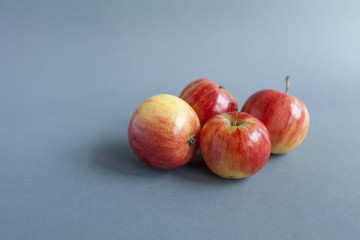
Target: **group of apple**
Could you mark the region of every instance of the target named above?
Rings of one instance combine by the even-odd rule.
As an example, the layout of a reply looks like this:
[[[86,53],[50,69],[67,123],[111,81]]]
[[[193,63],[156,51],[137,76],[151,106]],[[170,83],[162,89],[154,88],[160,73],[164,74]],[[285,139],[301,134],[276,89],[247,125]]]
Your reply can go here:
[[[152,167],[160,169],[174,169],[185,165],[194,155],[199,145],[202,157],[210,170],[219,176],[232,179],[244,178],[255,174],[265,165],[271,153],[278,154],[289,152],[298,146],[306,136],[309,126],[309,114],[305,105],[297,98],[288,94],[289,77],[286,77],[286,92],[269,89],[259,91],[250,96],[239,112],[236,99],[220,85],[208,79],[197,79],[184,88],[179,97],[167,94],[161,94],[150,97],[140,104],[131,117],[128,129],[128,140],[136,156],[142,161]]]

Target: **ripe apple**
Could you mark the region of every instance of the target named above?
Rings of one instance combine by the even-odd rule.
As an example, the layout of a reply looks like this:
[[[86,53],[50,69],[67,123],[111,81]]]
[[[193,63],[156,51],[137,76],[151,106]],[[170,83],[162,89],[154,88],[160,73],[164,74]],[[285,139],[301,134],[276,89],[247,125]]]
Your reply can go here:
[[[195,153],[198,146],[198,142],[200,131],[200,122],[195,112],[190,105],[178,97],[166,94],[161,94],[150,97],[140,104],[133,114],[130,121],[128,129],[128,139],[131,147],[137,157],[145,163],[155,168],[162,169],[174,169],[184,165],[192,158]]]
[[[226,90],[218,84],[208,79],[203,78],[194,81],[185,87],[181,93],[179,97],[183,99],[190,104],[197,114],[200,120],[201,126],[210,118],[218,114],[233,111],[237,103],[234,97]]]
[[[285,93],[276,90],[268,89],[262,90],[257,92],[248,98],[242,108],[242,111],[252,114],[261,120],[265,125],[270,133],[272,146],[271,152],[275,154],[280,154],[288,152],[294,149],[302,142],[306,135],[309,127],[310,118],[309,117],[309,113],[305,105],[297,98],[288,94],[289,82],[289,77],[286,77],[286,89]]]
[[[224,178],[235,179],[244,178],[253,175],[263,167],[269,158],[271,149],[271,142],[269,133],[264,124],[257,118],[249,114],[240,112],[238,113],[236,108],[235,112],[219,114],[209,119],[204,125],[201,131],[200,138],[200,149],[206,165],[216,174]]]

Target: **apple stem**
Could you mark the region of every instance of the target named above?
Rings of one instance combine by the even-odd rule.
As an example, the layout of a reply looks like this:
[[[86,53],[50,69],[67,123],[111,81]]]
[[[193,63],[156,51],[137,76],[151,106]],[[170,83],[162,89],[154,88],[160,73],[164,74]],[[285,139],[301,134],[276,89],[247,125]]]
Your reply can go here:
[[[238,106],[235,106],[235,117],[234,121],[233,126],[237,126],[238,111]]]
[[[290,77],[288,75],[286,78],[286,89],[285,93],[288,94],[289,84]]]
[[[190,135],[188,139],[188,140],[187,144],[190,145],[194,145],[195,143],[194,135]]]

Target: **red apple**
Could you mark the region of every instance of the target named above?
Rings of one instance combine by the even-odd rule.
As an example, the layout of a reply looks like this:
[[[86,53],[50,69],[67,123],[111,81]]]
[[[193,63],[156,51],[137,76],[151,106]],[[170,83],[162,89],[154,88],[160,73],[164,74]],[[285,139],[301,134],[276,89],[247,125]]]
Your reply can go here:
[[[200,122],[195,112],[190,105],[181,99],[175,96],[164,94],[160,94],[149,98],[139,105],[133,114],[128,127],[128,139],[131,147],[138,158],[145,163],[155,168],[162,169],[174,169],[184,165],[192,158],[195,153],[198,146],[198,141],[200,130]]]
[[[227,112],[234,111],[234,108],[237,104],[235,98],[226,90],[218,84],[208,79],[203,78],[194,81],[184,88],[179,97],[183,99],[193,107],[199,118],[202,126],[208,119],[215,115]]]
[[[288,94],[289,78],[288,76],[286,79],[286,92],[284,93],[276,90],[268,89],[259,91],[249,97],[242,108],[242,111],[252,114],[261,120],[265,125],[270,133],[272,146],[271,152],[275,154],[280,154],[288,152],[297,147],[304,139],[308,131],[310,119],[308,111],[305,105],[297,98]]]
[[[235,179],[244,178],[253,175],[263,167],[269,158],[271,149],[271,143],[268,131],[263,123],[255,117],[249,114],[240,112],[238,113],[236,108],[235,112],[220,114],[209,119],[204,125],[201,131],[200,138],[200,150],[205,162],[212,172],[220,176],[226,178]]]

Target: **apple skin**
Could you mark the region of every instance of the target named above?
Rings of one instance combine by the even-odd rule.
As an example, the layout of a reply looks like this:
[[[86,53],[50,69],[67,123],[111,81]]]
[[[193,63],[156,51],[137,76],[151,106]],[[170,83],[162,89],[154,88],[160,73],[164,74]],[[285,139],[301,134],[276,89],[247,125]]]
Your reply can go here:
[[[249,113],[257,117],[264,123],[270,133],[272,146],[272,154],[282,154],[290,151],[296,148],[304,139],[308,131],[310,120],[309,113],[305,105],[297,98],[286,93],[271,89],[266,89],[257,92],[248,98],[244,104],[241,111]]]
[[[184,165],[192,158],[196,151],[198,146],[200,130],[201,129],[199,120],[194,110],[184,101],[178,97],[166,94],[161,94],[150,97],[138,106],[133,114],[130,121],[128,129],[128,139],[131,147],[137,157],[142,161],[152,167],[160,169],[174,169]]]
[[[192,82],[184,88],[179,97],[183,99],[190,104],[197,114],[200,120],[201,126],[211,117],[222,113],[234,111],[237,104],[236,99],[225,89],[217,83],[205,78],[201,78]]]
[[[270,155],[271,147],[271,142],[269,133],[264,124],[258,119],[250,114],[239,112],[237,119],[237,126],[233,126],[235,115],[234,111],[231,113],[224,113],[210,118],[204,125],[201,131],[200,138],[200,149],[205,162],[209,169],[219,176],[230,179],[235,179],[244,178],[253,175],[261,169],[266,163]]]

